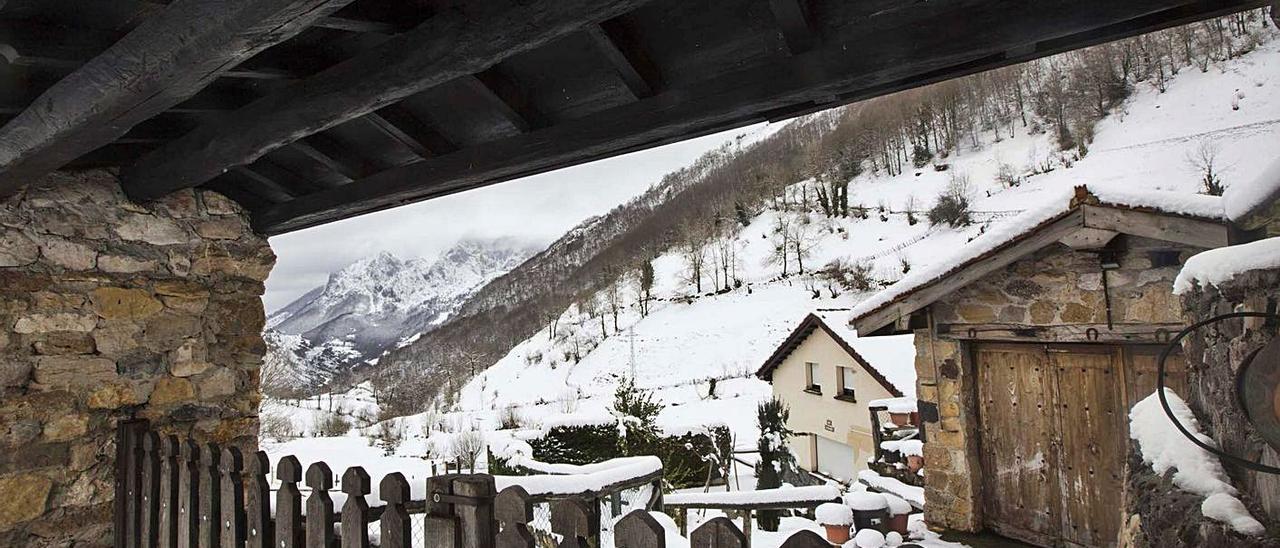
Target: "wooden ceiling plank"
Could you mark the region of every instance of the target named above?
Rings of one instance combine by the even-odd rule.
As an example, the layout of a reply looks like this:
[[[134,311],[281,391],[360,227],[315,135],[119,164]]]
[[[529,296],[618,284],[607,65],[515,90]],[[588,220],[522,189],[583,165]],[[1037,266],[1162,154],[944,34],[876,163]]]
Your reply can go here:
[[[810,20],[804,0],[769,0],[769,6],[772,13],[781,30],[789,52],[794,55],[803,53],[813,49],[819,42],[818,36]]]
[[[655,65],[626,30],[624,26],[615,19],[588,28],[587,33],[597,48],[606,58],[636,99],[641,99],[654,95],[661,85],[661,76]]]
[[[424,157],[436,156],[456,151],[459,147],[446,137],[427,124],[401,104],[387,106],[373,114],[386,123],[389,128],[393,128],[410,141],[416,143],[429,153]]]
[[[276,202],[284,202],[295,198],[302,194],[298,191],[287,187],[247,166],[236,166],[228,170],[253,184],[251,185],[244,185],[247,190]]]
[[[189,0],[167,7],[46,91],[31,106],[0,129],[0,196],[11,194],[26,183],[124,135],[132,127],[193,96],[230,68],[272,45],[292,37],[322,17],[345,5],[349,0]]]
[[[508,79],[495,71],[490,70],[483,73],[465,76],[460,80],[472,94],[482,99],[514,127],[520,134],[548,125],[545,118],[532,107],[526,94]]]
[[[453,10],[437,14],[412,30],[396,36],[374,48],[283,89],[196,130],[147,155],[121,173],[126,191],[135,200],[153,199],[181,188],[195,186],[214,178],[231,166],[245,165],[281,146],[369,113],[431,87],[490,68],[502,60],[637,8],[650,0],[534,0],[472,20]]]
[[[952,32],[969,38],[960,42],[927,26],[885,29],[867,39],[893,49],[909,43],[914,49],[890,55],[851,55],[837,40],[826,40],[815,50],[724,75],[690,86],[666,90],[652,97],[540,130],[462,149],[456,153],[389,170],[335,189],[255,212],[255,229],[268,234],[276,234],[462,191],[757,122],[769,115],[793,116],[833,106],[829,101],[850,102],[1158,29],[1253,6],[1256,2],[1244,0],[1224,5],[1214,4],[1211,10],[1181,5],[1176,0],[1138,0],[1119,4],[1098,0],[1088,6],[1060,7],[1075,15],[1064,24],[1061,17],[1044,17],[1044,8],[1027,5],[1019,14],[993,8],[983,16],[1016,19],[1022,24],[998,26],[981,33]],[[1002,53],[1037,36],[1054,36],[1053,42],[1026,52],[1024,57],[1007,57]],[[934,51],[936,56],[924,57],[916,49]],[[980,16],[972,24],[986,24]]]
[[[393,34],[404,30],[391,23],[336,16],[330,16],[319,20],[315,26],[317,27],[359,33],[372,33]]]
[[[345,161],[336,157],[330,152],[321,151],[322,145],[311,144],[318,143],[314,138],[296,141],[289,146],[304,156],[332,171],[340,174],[348,179],[354,180],[362,177],[362,172],[357,166],[363,162],[353,164],[349,161]]]

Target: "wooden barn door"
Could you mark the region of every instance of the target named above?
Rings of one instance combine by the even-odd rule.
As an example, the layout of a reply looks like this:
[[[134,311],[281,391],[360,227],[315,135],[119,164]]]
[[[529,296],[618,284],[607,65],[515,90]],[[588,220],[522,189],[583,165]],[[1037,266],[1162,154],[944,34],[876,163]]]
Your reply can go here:
[[[973,348],[979,383],[980,458],[983,471],[983,510],[988,527],[1004,535],[1041,545],[1098,547],[1113,546],[1120,526],[1120,512],[1128,434],[1127,412],[1134,403],[1153,392],[1156,348],[1140,346],[1008,344],[982,343]],[[1168,385],[1179,392],[1186,387],[1185,367],[1179,355],[1169,361]]]

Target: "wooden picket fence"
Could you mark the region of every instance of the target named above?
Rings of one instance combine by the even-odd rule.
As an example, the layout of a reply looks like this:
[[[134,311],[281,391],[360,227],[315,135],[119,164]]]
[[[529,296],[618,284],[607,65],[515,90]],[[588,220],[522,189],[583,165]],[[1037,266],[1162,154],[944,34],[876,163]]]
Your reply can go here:
[[[401,473],[386,475],[379,483],[380,506],[370,508],[365,496],[371,493],[371,478],[362,467],[349,467],[341,476],[341,491],[347,495],[342,507],[336,509],[331,494],[335,473],[322,461],[303,468],[294,456],[283,457],[274,470],[280,485],[272,494],[267,454],[260,451],[246,457],[238,448],[196,443],[150,431],[144,421],[128,421],[118,426],[114,544],[116,548],[371,548],[408,548],[412,547],[411,513],[423,513],[423,545],[429,548],[533,548],[540,545],[531,526],[533,507],[547,497],[534,497],[517,484],[496,492],[494,477],[486,474],[446,474],[427,478],[425,501],[410,501],[410,485]],[[561,548],[601,548],[601,499],[585,497],[551,499],[550,526]],[[635,510],[621,517],[613,528],[613,541],[616,548],[665,548],[667,531],[647,510]],[[720,516],[703,523],[689,535],[691,548],[749,548],[749,539],[731,520]],[[787,538],[782,548],[832,548],[822,537],[806,529]],[[298,482],[310,489],[305,499]]]

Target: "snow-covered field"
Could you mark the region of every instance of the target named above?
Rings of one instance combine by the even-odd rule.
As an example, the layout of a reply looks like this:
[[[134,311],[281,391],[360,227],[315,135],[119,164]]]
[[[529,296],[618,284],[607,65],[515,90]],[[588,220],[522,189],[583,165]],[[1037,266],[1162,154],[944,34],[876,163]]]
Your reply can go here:
[[[538,332],[465,386],[455,407],[396,420],[408,436],[389,456],[366,440],[374,426],[337,438],[304,438],[263,444],[272,457],[295,453],[302,461],[326,459],[335,469],[359,462],[374,476],[395,469],[415,478],[431,473],[429,459],[447,433],[424,434],[435,423],[452,430],[479,429],[494,441],[514,434],[496,431],[503,414],[513,411],[526,425],[607,414],[617,382],[630,375],[666,405],[658,425],[675,432],[693,425],[726,424],[740,449],[755,445],[755,408],[770,395],[770,386],[752,375],[778,344],[806,314],[822,310],[827,317],[841,317],[871,293],[846,292],[834,297],[824,288],[817,299],[803,277],[780,278],[780,267],[766,261],[774,246],[769,236],[780,212],[768,210],[756,217],[734,242],[743,286],[720,295],[699,296],[684,278],[682,258],[673,251],[654,260],[656,300],[645,318],[633,304],[621,312],[616,331],[609,317],[602,336],[600,320],[570,307],[557,323],[570,334]],[[850,203],[890,209],[884,222],[873,208],[869,219],[828,219],[812,214],[816,234],[806,268],[817,268],[834,259],[871,262],[875,277],[889,282],[902,277],[904,263],[917,270],[944,263],[983,230],[996,230],[1012,216],[1081,184],[1128,190],[1163,190],[1193,194],[1199,190],[1199,176],[1186,159],[1206,139],[1219,145],[1225,186],[1246,183],[1261,173],[1280,145],[1280,41],[1272,40],[1246,56],[1211,67],[1207,73],[1185,68],[1168,85],[1167,93],[1141,84],[1121,110],[1099,123],[1087,155],[1076,160],[1056,151],[1048,136],[1022,134],[996,142],[984,134],[982,149],[963,149],[946,159],[948,171],[910,170],[893,177],[863,175],[851,185]],[[910,225],[903,209],[912,197],[920,210],[926,209],[957,172],[969,176],[978,223],[964,228],[929,227],[926,220]],[[298,434],[310,435],[326,411],[269,401],[263,411],[289,416]],[[371,395],[357,391],[334,398],[351,414],[377,415]],[[1053,171],[1026,176],[1021,185],[1006,189],[995,179],[1002,162],[1025,174],[1051,164]],[[752,543],[762,547],[777,546],[790,532],[757,532]],[[751,491],[755,482],[745,465],[732,486]],[[783,529],[818,528],[813,521],[788,517]]]

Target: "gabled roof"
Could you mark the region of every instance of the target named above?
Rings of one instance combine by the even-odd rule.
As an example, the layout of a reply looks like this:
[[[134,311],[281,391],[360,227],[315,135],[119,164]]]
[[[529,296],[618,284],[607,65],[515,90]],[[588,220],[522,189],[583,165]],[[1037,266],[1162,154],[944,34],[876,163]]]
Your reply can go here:
[[[846,353],[891,394],[895,397],[902,397],[905,393],[914,393],[914,350],[906,357],[907,364],[893,363],[882,363],[879,368],[872,364],[850,344],[848,340],[816,314],[811,313],[805,317],[792,333],[782,342],[756,373],[757,377],[771,382],[773,371],[815,331],[820,329],[827,333]],[[884,373],[890,370],[899,369],[910,372],[910,379],[899,378],[905,375],[891,375],[896,378],[892,382]],[[910,335],[905,335],[902,342],[906,344],[912,344]],[[876,346],[884,346],[884,341],[876,341]],[[886,361],[894,359],[885,355]]]
[[[1040,205],[996,226],[959,249],[949,257],[913,271],[899,281],[854,307],[849,322],[861,336],[868,336],[928,305],[940,298],[1034,252],[1059,242],[1075,247],[1100,247],[1116,235],[1122,233],[1209,249],[1228,245],[1223,200],[1218,197],[1163,191],[1138,191],[1102,186],[1088,187],[1081,185],[1067,193],[1055,194]]]

